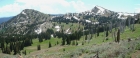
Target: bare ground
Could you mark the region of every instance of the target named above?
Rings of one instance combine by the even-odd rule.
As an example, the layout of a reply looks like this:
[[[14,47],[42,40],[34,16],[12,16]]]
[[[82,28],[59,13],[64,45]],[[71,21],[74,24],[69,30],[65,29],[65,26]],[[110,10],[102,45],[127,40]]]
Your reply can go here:
[[[136,52],[131,54],[131,58],[140,58],[140,50],[136,50]]]

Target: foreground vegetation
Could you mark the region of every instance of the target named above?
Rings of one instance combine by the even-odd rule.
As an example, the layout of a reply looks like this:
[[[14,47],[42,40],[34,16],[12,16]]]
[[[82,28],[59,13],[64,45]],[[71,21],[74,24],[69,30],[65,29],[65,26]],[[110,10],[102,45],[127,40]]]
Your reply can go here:
[[[2,53],[0,56],[1,57],[12,57],[18,56],[26,58],[36,57],[47,58],[45,57],[54,58],[78,58],[88,58],[92,57],[101,58],[106,58],[119,57],[126,58],[131,57],[131,52],[132,54],[135,50],[139,50],[139,40],[140,34],[139,36],[140,28],[140,24],[138,23],[140,20],[140,19],[136,20],[135,19],[134,17],[129,17],[125,20],[117,19],[118,18],[115,19],[111,17],[103,17],[98,16],[94,17],[97,19],[91,18],[89,18],[94,16],[90,16],[85,18],[91,19],[94,21],[90,23],[85,21],[87,19],[82,19],[79,21],[75,21],[74,18],[70,20],[63,18],[59,17],[54,20],[50,20],[53,25],[53,26],[49,28],[44,32],[36,34],[37,33],[31,33],[33,34],[28,33],[23,35],[24,34],[13,34],[0,32],[0,52]],[[59,25],[60,26],[61,26],[59,31],[55,31],[54,27]],[[101,22],[96,24],[95,22]],[[67,31],[68,29],[68,33]]]
[[[87,58],[93,57],[106,58],[110,58],[114,57],[119,58],[117,57],[122,58],[130,58],[133,52],[134,54],[135,52],[140,50],[140,37],[139,39],[140,33],[139,35],[140,30],[140,26],[139,24],[135,24],[135,31],[132,32],[128,27],[126,27],[125,32],[121,33],[120,37],[121,39],[119,43],[116,43],[114,38],[112,37],[112,33],[109,33],[108,38],[108,40],[105,39],[105,35],[107,35],[103,33],[105,32],[100,33],[100,36],[97,37],[94,33],[94,37],[92,39],[88,40],[84,40],[85,38],[85,36],[82,36],[80,40],[76,41],[77,40],[73,40],[70,45],[63,45],[62,47],[61,41],[62,43],[62,38],[52,38],[49,40],[45,40],[44,38],[43,42],[39,42],[38,39],[33,39],[33,44],[30,46],[26,47],[20,52],[22,57],[26,58],[35,57],[47,58],[46,57],[52,58],[50,57],[57,58]],[[0,55],[2,58],[7,57],[19,57],[19,55],[15,56],[11,55],[2,54]],[[39,51],[37,45],[41,45],[40,49]],[[138,58],[140,57],[140,55],[135,56]],[[88,35],[88,38],[90,38],[90,35]],[[51,43],[51,47],[48,46],[50,46],[49,43]],[[26,49],[26,56],[24,52],[25,52]],[[77,43],[79,44],[76,44]]]

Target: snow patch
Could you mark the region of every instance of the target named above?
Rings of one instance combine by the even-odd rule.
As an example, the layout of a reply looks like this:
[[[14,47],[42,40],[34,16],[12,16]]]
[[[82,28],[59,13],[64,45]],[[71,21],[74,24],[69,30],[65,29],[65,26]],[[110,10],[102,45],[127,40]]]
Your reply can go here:
[[[70,32],[66,34],[71,34],[71,32]]]
[[[35,31],[35,33],[40,34],[43,30],[41,28],[44,24],[44,23],[40,25]]]
[[[66,19],[71,19],[71,17],[66,17]]]
[[[60,29],[56,29],[56,31],[60,31]]]
[[[55,26],[56,29],[59,29],[61,27],[59,26]]]
[[[79,21],[81,19],[78,19],[75,15],[74,18],[75,19]]]
[[[99,9],[97,13],[100,14],[104,14],[105,9],[99,6],[94,6],[97,7]]]
[[[41,28],[39,28],[34,31],[38,34],[40,34],[42,32]]]
[[[54,37],[52,33],[51,36],[52,37]]]
[[[91,21],[90,20],[86,20],[86,22],[91,23]]]
[[[69,30],[71,29],[69,28],[64,32],[67,34],[71,34],[71,32]]]
[[[18,22],[21,23],[26,23],[28,21],[24,21],[22,22]]]
[[[91,24],[99,24],[99,22],[94,22]]]
[[[22,10],[22,14],[26,15],[27,14],[23,11]]]
[[[67,29],[65,33],[69,33],[68,32],[70,28],[68,29]]]
[[[118,18],[123,19],[127,19],[127,16],[134,16],[134,14],[132,13],[127,13],[119,12],[118,15],[119,15]]]
[[[60,26],[55,26],[56,31],[60,31]]]

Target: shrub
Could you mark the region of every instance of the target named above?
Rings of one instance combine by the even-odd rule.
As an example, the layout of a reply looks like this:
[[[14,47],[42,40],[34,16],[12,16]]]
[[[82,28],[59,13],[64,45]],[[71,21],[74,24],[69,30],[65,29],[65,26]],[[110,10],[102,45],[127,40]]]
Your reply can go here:
[[[140,44],[139,42],[136,46],[136,50],[140,50]]]
[[[37,47],[37,50],[41,50],[41,48],[39,44]]]
[[[51,43],[49,41],[49,48],[52,47]]]
[[[62,50],[65,51],[65,49]]]

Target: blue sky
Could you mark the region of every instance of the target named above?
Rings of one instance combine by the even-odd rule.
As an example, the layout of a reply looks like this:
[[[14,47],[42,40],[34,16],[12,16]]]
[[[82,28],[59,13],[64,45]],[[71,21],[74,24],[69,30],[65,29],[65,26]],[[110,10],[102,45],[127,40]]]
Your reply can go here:
[[[90,10],[96,6],[96,5],[101,6],[107,9],[118,12],[130,12],[128,13],[138,12],[136,13],[140,12],[140,0],[0,0],[0,17],[14,16],[18,14],[23,10],[28,8],[29,9],[34,9],[42,12],[48,14],[62,14],[70,12],[80,12]]]

